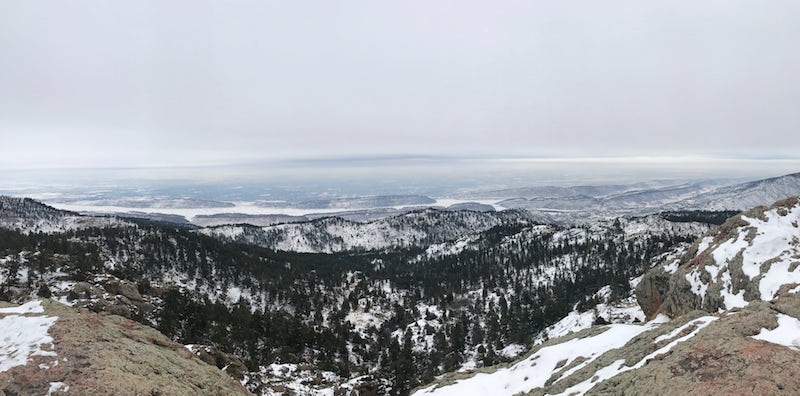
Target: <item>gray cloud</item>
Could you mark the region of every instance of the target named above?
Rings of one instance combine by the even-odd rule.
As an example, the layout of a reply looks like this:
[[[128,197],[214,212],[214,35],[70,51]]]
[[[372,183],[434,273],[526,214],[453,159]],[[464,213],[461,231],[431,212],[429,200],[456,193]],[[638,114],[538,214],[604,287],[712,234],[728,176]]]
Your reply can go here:
[[[800,3],[787,1],[756,2],[748,0],[688,2],[642,1],[440,1],[436,2],[312,1],[132,1],[49,1],[4,1],[0,18],[0,133],[3,143],[0,167],[83,165],[165,165],[299,157],[396,154],[509,156],[632,155],[797,155],[800,93],[800,25],[793,20],[800,12]]]

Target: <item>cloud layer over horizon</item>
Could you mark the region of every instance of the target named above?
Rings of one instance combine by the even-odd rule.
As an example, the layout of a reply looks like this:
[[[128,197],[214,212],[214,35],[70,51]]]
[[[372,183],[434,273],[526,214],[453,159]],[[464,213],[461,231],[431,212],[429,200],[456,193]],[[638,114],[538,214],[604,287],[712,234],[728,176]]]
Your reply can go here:
[[[519,157],[538,156],[696,156],[796,158],[799,152],[800,102],[800,25],[793,20],[800,12],[800,3],[787,1],[640,2],[631,0],[562,2],[553,1],[331,2],[255,2],[159,1],[113,2],[86,0],[67,2],[6,2],[0,21],[0,136],[3,142],[0,168],[192,165],[297,158],[398,155]]]

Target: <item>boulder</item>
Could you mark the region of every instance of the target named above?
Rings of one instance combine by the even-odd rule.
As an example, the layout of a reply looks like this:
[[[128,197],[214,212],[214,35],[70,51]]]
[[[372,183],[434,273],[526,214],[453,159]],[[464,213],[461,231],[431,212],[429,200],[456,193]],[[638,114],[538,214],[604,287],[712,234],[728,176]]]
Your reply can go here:
[[[109,293],[123,296],[134,302],[141,302],[144,300],[138,290],[137,285],[126,281],[112,280],[107,282],[103,285],[106,291]]]

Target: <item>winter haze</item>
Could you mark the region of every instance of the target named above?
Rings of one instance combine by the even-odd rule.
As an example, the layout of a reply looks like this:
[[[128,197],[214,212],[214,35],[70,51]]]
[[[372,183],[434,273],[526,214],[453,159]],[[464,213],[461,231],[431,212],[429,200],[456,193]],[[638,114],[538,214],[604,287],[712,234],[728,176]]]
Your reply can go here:
[[[358,159],[390,158],[393,166],[428,167],[424,161],[403,161],[407,156],[495,159],[610,158],[658,157],[655,169],[704,168],[706,159],[725,159],[711,168],[758,169],[758,177],[796,171],[800,141],[795,137],[800,117],[795,108],[800,90],[799,26],[790,19],[800,11],[797,2],[714,1],[685,3],[622,1],[603,2],[465,1],[373,3],[364,1],[326,2],[198,2],[8,1],[0,15],[0,87],[0,135],[3,141],[0,165],[3,169],[233,166],[254,171],[275,160]],[[202,169],[188,176],[201,177]]]
[[[8,61],[0,62],[0,130],[2,141],[0,193],[48,198],[113,192],[117,195],[226,200],[305,200],[328,196],[407,194],[465,198],[463,192],[546,185],[616,184],[658,180],[657,185],[709,179],[742,182],[793,173],[800,169],[800,141],[795,136],[800,116],[794,107],[800,91],[800,52],[796,49],[800,28],[790,20],[800,9],[795,2],[754,3],[746,1],[675,4],[627,1],[597,2],[405,2],[399,3],[347,2],[159,2],[48,1],[42,2],[7,2],[0,17],[0,49]]]
[[[800,115],[799,1],[710,0],[706,1],[462,1],[264,0],[198,1],[0,0],[0,394],[159,394],[410,396],[652,394],[784,394],[800,387]]]

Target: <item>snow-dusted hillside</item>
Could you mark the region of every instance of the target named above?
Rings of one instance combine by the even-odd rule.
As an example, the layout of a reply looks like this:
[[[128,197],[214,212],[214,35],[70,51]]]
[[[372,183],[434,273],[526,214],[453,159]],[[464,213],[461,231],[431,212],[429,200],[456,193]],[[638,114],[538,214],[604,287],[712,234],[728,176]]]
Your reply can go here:
[[[795,197],[777,203],[770,208],[760,207],[734,217],[699,240],[681,259],[670,262],[648,274],[640,294],[647,299],[646,310],[650,315],[657,309],[672,315],[695,309],[702,309],[710,312],[743,307],[753,300],[771,301],[784,286],[800,285],[800,204]],[[660,278],[673,277],[669,290],[658,290],[653,287]]]
[[[471,377],[449,384],[429,386],[414,393],[415,396],[429,395],[448,396],[514,395],[529,392],[538,388],[542,388],[550,381],[558,381],[587,366],[607,351],[623,347],[630,340],[646,331],[654,329],[663,322],[665,318],[660,318],[644,325],[633,325],[619,324],[608,326],[598,334],[572,338],[553,344],[544,344],[527,357],[508,367],[500,368],[490,373],[478,373]],[[571,391],[584,391],[591,387],[578,383]],[[598,379],[603,380],[615,373],[610,372]]]
[[[760,205],[767,205],[786,197],[800,194],[800,172],[778,177],[730,185],[717,181],[697,181],[671,185],[649,186],[614,186],[591,188],[586,187],[521,189],[505,191],[531,195],[506,198],[498,203],[502,207],[544,211],[558,221],[567,224],[578,224],[625,215],[643,215],[668,210],[743,210]]]
[[[800,172],[788,175],[718,188],[712,191],[692,197],[680,203],[678,207],[684,209],[693,207],[708,210],[744,210],[761,205],[767,205],[790,196],[800,195]]]
[[[428,209],[365,223],[354,222],[333,217],[307,222],[282,224],[265,227],[256,227],[245,225],[230,225],[204,228],[198,232],[224,240],[256,245],[277,250],[312,253],[328,253],[348,251],[366,251],[393,248],[406,248],[425,247],[429,256],[442,254],[448,252],[454,254],[479,243],[475,235],[499,225],[542,223],[542,218],[526,211],[512,210],[497,212],[448,211]],[[591,238],[599,238],[599,234],[615,233],[628,239],[640,235],[684,236],[692,237],[706,231],[709,225],[695,222],[672,222],[656,215],[641,217],[624,217],[590,223],[577,227],[564,229],[567,234],[584,231]],[[557,231],[558,227],[546,225],[543,227],[531,227],[529,232],[539,233],[543,230]]]
[[[626,325],[645,319],[631,299],[629,281],[649,268],[654,258],[706,232],[711,226],[682,219],[670,222],[661,216],[626,217],[570,227],[532,222],[525,211],[487,213],[425,210],[370,223],[358,223],[332,218],[303,223],[274,226],[285,237],[315,239],[313,246],[326,246],[325,238],[342,240],[337,249],[348,247],[357,251],[334,254],[300,254],[229,243],[183,227],[143,222],[119,227],[88,228],[72,234],[30,234],[15,238],[0,260],[0,291],[17,301],[48,292],[60,302],[128,317],[157,328],[182,343],[214,346],[248,364],[242,379],[251,391],[269,395],[270,387],[326,392],[336,389],[395,389],[403,393],[448,371],[470,372],[513,359],[533,345],[600,321]],[[212,228],[230,231],[233,239],[251,230],[263,233],[262,227],[235,226]],[[321,382],[312,386],[303,382],[309,378]],[[22,210],[24,220],[35,215]]]
[[[640,319],[646,314],[652,319],[644,324],[618,324],[591,326],[607,309],[601,305],[582,313],[576,310],[542,333],[554,337],[533,348],[528,356],[510,365],[448,375],[432,384],[418,388],[413,395],[513,395],[523,393],[557,395],[607,394],[663,394],[679,389],[687,394],[727,394],[745,392],[749,394],[783,394],[788,389],[798,389],[800,382],[794,374],[800,366],[800,342],[797,337],[800,321],[800,199],[794,197],[767,207],[757,208],[735,217],[698,240],[688,248],[678,247],[660,258],[661,263],[636,282],[637,298],[644,312],[635,314]]]
[[[204,228],[199,232],[226,240],[252,244],[277,250],[300,252],[318,252],[327,253],[357,250],[379,250],[389,248],[398,248],[421,247],[456,240],[470,234],[478,233],[501,224],[513,222],[527,223],[532,217],[523,211],[484,212],[462,211],[447,211],[427,209],[366,223],[353,222],[334,217],[320,219],[309,222],[283,224],[265,227],[254,227],[242,225]]]
[[[0,196],[0,228],[11,230],[28,234],[33,233],[44,233],[63,232],[82,229],[120,226],[128,223],[114,217],[100,217],[82,216],[75,213],[58,210],[30,199]]]

